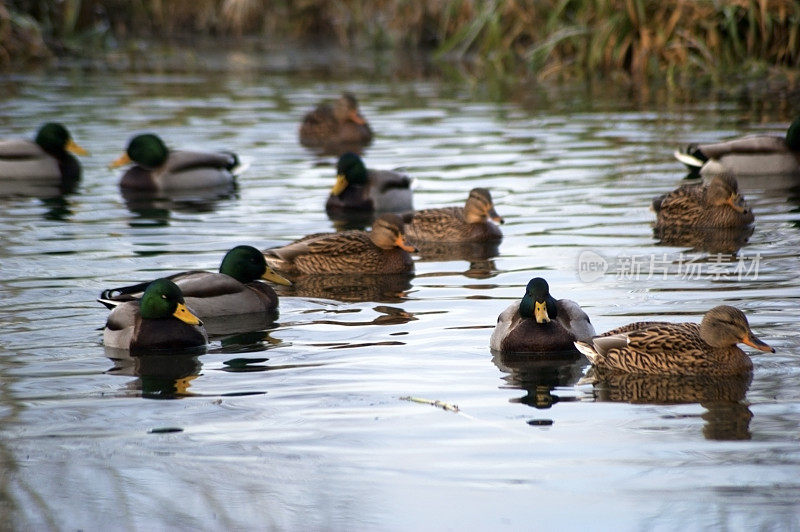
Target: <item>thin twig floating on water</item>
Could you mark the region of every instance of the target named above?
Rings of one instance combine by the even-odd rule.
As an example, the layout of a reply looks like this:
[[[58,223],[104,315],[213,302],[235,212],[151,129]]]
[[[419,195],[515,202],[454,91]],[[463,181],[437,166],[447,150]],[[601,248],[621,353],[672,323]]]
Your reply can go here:
[[[458,406],[453,404],[442,402],[444,401],[432,400],[428,399],[409,396],[404,396],[399,399],[423,404],[426,404],[438,407],[448,411],[457,412],[461,412]]]

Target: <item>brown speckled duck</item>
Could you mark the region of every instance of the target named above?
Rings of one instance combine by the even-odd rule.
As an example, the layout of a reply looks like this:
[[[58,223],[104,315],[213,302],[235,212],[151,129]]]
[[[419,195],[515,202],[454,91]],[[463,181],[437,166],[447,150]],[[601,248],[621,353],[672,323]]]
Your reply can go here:
[[[363,146],[369,144],[372,140],[373,133],[369,125],[360,112],[355,95],[345,91],[333,105],[325,103],[319,105],[304,116],[299,132],[300,142],[303,146],[318,148],[339,145],[350,145]]]
[[[734,375],[750,372],[753,366],[750,358],[735,344],[743,343],[761,351],[774,352],[772,348],[754,335],[744,314],[736,308],[724,304],[708,310],[700,323],[638,322],[614,329],[590,339],[576,341],[575,345],[597,368],[629,373],[689,375]]]
[[[239,169],[239,160],[235,154],[228,152],[213,152],[178,150],[169,150],[161,138],[154,134],[147,133],[135,136],[130,141],[124,154],[110,164],[110,168],[136,163],[123,174],[119,187],[129,190],[152,191],[181,191],[233,186],[235,182],[235,176]]]
[[[744,199],[739,193],[737,180],[729,174],[713,175],[707,182],[684,185],[669,193],[655,198],[651,205],[657,216],[656,227],[669,226],[675,228],[732,228],[745,227],[754,221],[754,215]]]
[[[490,347],[494,352],[509,353],[534,353],[574,351],[574,340],[589,338],[596,334],[587,314],[573,301],[564,299],[556,300],[550,295],[548,283],[543,279],[538,277],[529,281],[523,298],[506,308],[499,316],[490,340]]]
[[[501,224],[505,221],[495,210],[490,192],[484,188],[475,188],[470,191],[464,207],[451,207],[428,209],[417,211],[411,220],[406,226],[405,233],[410,242],[486,242],[502,239],[502,234],[499,228],[489,219]]]
[[[265,250],[264,254],[268,264],[277,271],[292,275],[307,274],[333,274],[346,273],[369,274],[392,274],[413,272],[413,262],[409,253],[417,250],[405,242],[403,235],[403,222],[401,216],[386,213],[376,219],[370,232],[356,230],[337,233],[328,233],[311,235],[284,246]]]

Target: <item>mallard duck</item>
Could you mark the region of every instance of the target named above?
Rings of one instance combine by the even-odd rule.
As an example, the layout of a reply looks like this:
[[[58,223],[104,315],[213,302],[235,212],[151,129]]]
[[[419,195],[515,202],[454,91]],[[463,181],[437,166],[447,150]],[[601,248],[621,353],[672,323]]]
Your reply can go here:
[[[266,263],[263,254],[253,246],[237,246],[228,251],[223,258],[218,273],[203,271],[187,271],[166,277],[180,288],[187,305],[200,319],[205,320],[226,316],[259,313],[272,313],[278,306],[278,296],[270,286],[257,280],[264,279],[287,287],[291,282],[274,272]],[[150,283],[146,282],[129,286],[105,290],[101,295],[99,301],[110,308],[124,302],[141,298],[143,292]]]
[[[684,185],[669,193],[655,198],[652,203],[652,208],[657,214],[657,227],[669,226],[675,228],[734,228],[745,227],[754,221],[754,215],[744,199],[739,193],[737,180],[729,174],[712,175],[707,182]]]
[[[412,178],[394,171],[367,169],[361,157],[355,153],[349,152],[342,155],[337,162],[337,178],[326,204],[326,211],[330,214],[339,214],[373,212],[394,212],[401,213],[413,211]]]
[[[417,211],[411,220],[406,226],[405,233],[410,242],[484,242],[502,239],[502,232],[490,219],[501,224],[505,222],[495,210],[490,192],[484,188],[475,188],[470,191],[464,207],[451,207],[428,209]]]
[[[685,153],[676,151],[674,156],[694,173],[706,175],[731,172],[737,175],[761,175],[796,174],[800,173],[800,116],[790,124],[785,137],[764,135],[754,135],[742,137],[723,142],[707,144],[690,144]]]
[[[537,277],[529,281],[522,299],[507,307],[499,316],[490,340],[490,347],[494,352],[517,353],[536,353],[574,350],[574,340],[593,337],[595,333],[588,316],[574,301],[564,299],[556,300],[549,294],[549,285],[543,278]]]
[[[135,136],[130,141],[124,154],[110,164],[112,169],[132,163],[136,164],[124,172],[119,185],[124,189],[148,191],[181,191],[216,187],[233,186],[239,161],[236,155],[230,152],[208,152],[177,150],[169,150],[160,137],[149,133]]]
[[[362,146],[371,143],[373,134],[371,128],[360,112],[356,98],[352,93],[344,92],[332,106],[327,103],[322,103],[304,116],[299,132],[300,142],[303,146],[312,147],[322,147],[340,145]]]
[[[168,279],[157,279],[149,284],[143,294],[141,300],[122,303],[114,308],[108,317],[103,336],[104,343],[107,347],[134,350],[150,350],[191,348],[203,346],[208,342],[207,334],[200,320],[187,309],[183,295],[177,285]]]
[[[380,274],[408,273],[413,271],[413,262],[408,252],[415,252],[416,248],[406,244],[403,235],[403,221],[399,215],[386,213],[380,216],[374,221],[371,232],[354,230],[337,233],[329,233],[310,235],[285,246],[264,250],[267,263],[278,271],[290,274],[337,274],[341,273]]]
[[[692,375],[731,375],[749,372],[753,367],[750,358],[735,344],[743,343],[759,350],[774,353],[774,349],[756,337],[751,330],[743,312],[731,306],[721,305],[708,310],[700,323],[639,322],[620,327],[589,339],[576,341],[575,345],[597,368],[630,373]]]
[[[11,180],[45,180],[60,183],[76,182],[80,179],[81,171],[80,163],[71,153],[79,155],[87,155],[87,151],[75,143],[68,131],[62,124],[50,122],[41,126],[34,140],[12,139],[0,141],[0,181]]]

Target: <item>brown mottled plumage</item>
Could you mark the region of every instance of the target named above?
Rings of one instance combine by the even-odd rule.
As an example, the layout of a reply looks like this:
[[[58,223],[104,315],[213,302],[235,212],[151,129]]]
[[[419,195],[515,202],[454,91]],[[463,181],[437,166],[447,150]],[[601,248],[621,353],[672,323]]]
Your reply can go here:
[[[584,341],[576,341],[575,345],[597,368],[632,373],[690,375],[730,375],[746,373],[752,370],[752,360],[735,344],[744,343],[759,350],[773,352],[772,348],[755,336],[751,331],[745,315],[739,310],[730,306],[722,305],[713,308],[706,313],[701,323],[639,322],[621,327]]]
[[[676,228],[705,227],[743,227],[752,223],[755,217],[743,197],[738,193],[738,184],[735,178],[728,174],[714,175],[707,183],[684,185],[669,193],[655,198],[651,205],[657,216],[656,227],[669,226]]]
[[[308,236],[282,247],[264,250],[265,259],[270,266],[279,271],[289,274],[330,274],[345,273],[378,274],[408,273],[413,271],[413,262],[409,253],[417,250],[405,243],[403,236],[403,221],[397,214],[384,214],[375,220],[371,233],[356,230],[339,233],[327,233]]]
[[[331,148],[337,146],[363,146],[371,143],[373,134],[370,126],[360,113],[356,99],[351,93],[344,92],[332,106],[326,103],[321,104],[304,116],[299,132],[300,142],[303,146],[318,148]]]
[[[450,207],[420,210],[416,212],[406,227],[406,236],[413,242],[431,241],[436,242],[483,242],[502,239],[502,234],[499,228],[488,220],[490,219],[502,224],[503,220],[495,210],[490,192],[484,188],[475,188],[470,191],[464,207]]]

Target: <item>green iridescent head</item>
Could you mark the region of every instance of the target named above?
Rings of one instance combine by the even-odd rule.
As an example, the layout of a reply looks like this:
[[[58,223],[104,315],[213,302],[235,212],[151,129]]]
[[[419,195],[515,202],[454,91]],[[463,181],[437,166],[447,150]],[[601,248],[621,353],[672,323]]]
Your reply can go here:
[[[262,253],[254,247],[250,246],[242,245],[233,248],[227,252],[220,266],[219,272],[232,277],[242,283],[248,283],[260,279],[264,279],[279,284],[287,286],[292,283],[276,273],[268,266]]]

